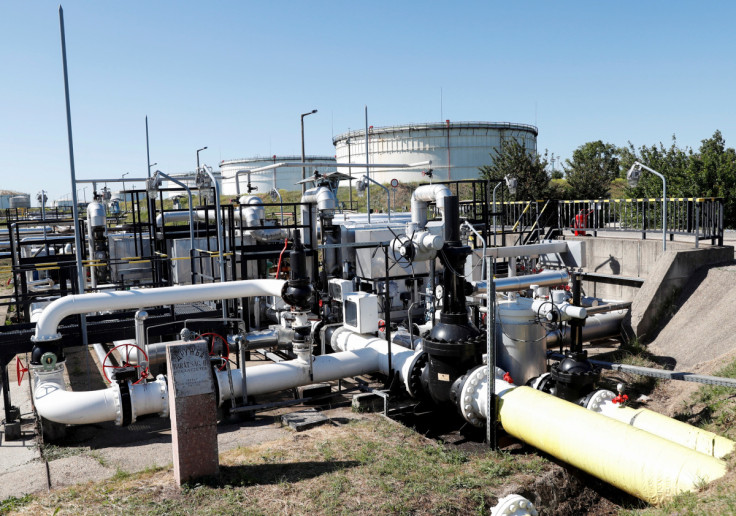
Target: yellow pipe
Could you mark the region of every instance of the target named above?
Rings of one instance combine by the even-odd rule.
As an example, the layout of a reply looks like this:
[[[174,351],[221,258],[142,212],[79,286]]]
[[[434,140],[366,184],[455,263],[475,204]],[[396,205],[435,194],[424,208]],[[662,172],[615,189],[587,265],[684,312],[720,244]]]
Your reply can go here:
[[[500,393],[499,420],[507,433],[632,495],[652,504],[659,504],[681,492],[696,490],[704,483],[720,478],[726,473],[726,465],[722,460],[708,456],[662,438],[528,387],[517,387]]]
[[[591,409],[613,419],[679,444],[703,454],[709,455],[720,459],[733,452],[736,447],[735,442],[711,432],[701,429],[644,408],[635,409],[614,404],[609,401],[603,401],[597,407],[591,407]]]

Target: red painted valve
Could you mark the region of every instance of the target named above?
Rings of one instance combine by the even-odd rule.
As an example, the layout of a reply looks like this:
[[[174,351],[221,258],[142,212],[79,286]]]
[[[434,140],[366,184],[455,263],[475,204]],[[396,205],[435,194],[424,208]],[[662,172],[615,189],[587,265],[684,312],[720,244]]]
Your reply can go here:
[[[25,373],[29,371],[29,370],[23,363],[20,358],[21,357],[16,357],[16,369],[18,385],[20,386],[24,377]]]

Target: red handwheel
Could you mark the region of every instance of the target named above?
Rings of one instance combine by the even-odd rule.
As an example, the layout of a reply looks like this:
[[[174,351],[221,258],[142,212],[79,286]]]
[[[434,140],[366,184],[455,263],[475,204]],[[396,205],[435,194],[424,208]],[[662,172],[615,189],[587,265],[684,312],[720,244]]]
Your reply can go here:
[[[17,381],[19,386],[20,386],[24,377],[25,373],[29,370],[23,363],[20,358],[21,357],[16,357],[16,365]]]
[[[220,335],[212,332],[200,334],[202,338],[209,336],[211,341],[209,355],[212,356],[218,356],[224,359],[223,365],[219,366],[219,370],[224,370],[227,362],[229,359],[230,352],[228,343],[226,339]],[[223,353],[219,354],[215,353],[214,348],[215,342],[215,338],[219,338],[223,342],[224,348]]]
[[[108,369],[114,370],[126,367],[133,367],[139,370],[139,379],[133,384],[137,384],[148,377],[149,370],[148,365],[148,356],[142,348],[133,344],[122,344],[112,348],[105,356],[102,364],[103,374],[108,382],[113,383],[107,373]],[[115,350],[121,350],[119,353],[122,359],[122,365],[117,366],[113,365],[112,360],[109,358]],[[142,363],[133,364],[129,361],[133,350],[137,350],[139,359],[143,357]]]

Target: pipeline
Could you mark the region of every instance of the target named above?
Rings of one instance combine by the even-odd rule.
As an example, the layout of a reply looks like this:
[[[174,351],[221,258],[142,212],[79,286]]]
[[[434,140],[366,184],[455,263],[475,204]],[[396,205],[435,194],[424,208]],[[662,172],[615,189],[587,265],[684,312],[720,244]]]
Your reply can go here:
[[[332,339],[333,349],[341,350],[332,354],[312,357],[310,375],[310,362],[299,359],[258,366],[246,369],[247,395],[259,395],[311,384],[378,372],[388,375],[388,345],[385,340],[354,333],[341,327],[334,333]],[[411,383],[417,372],[421,352],[415,352],[396,345],[391,352],[392,367],[409,391],[416,388]],[[216,372],[220,404],[229,399],[242,397],[242,370],[236,368],[230,372],[233,384],[230,384],[227,370]]]
[[[508,434],[651,504],[659,504],[681,492],[697,490],[702,483],[718,479],[727,473],[725,461],[695,451],[673,442],[529,387],[513,385],[497,377],[504,372],[496,369],[495,390],[499,398],[498,419]],[[469,374],[463,385],[459,399],[459,405],[464,418],[476,426],[481,426],[486,417],[488,386],[486,367],[482,365]]]
[[[565,270],[547,271],[541,273],[503,278],[493,279],[496,292],[507,292],[523,290],[531,287],[531,285],[546,286],[555,286],[569,283],[570,278],[569,273]],[[477,281],[473,286],[473,294],[485,294],[487,291],[487,281]]]
[[[690,425],[644,408],[635,409],[612,401],[616,395],[612,392],[607,390],[599,390],[592,396],[586,407],[605,416],[679,444],[700,453],[722,459],[736,448],[735,442],[708,431]]]
[[[605,338],[614,337],[620,334],[621,330],[621,323],[626,315],[627,310],[620,310],[613,312],[603,313],[599,313],[595,315],[590,315],[590,309],[587,309],[589,315],[585,320],[585,325],[582,329],[582,337],[584,342]],[[547,348],[561,345],[569,345],[571,338],[570,328],[565,326],[561,329],[553,330],[547,334],[546,339]]]
[[[57,364],[50,372],[38,366],[32,366],[34,382],[33,401],[39,415],[51,421],[64,424],[78,425],[114,421],[116,425],[128,424],[136,421],[139,416],[158,413],[162,417],[168,416],[168,404],[167,383],[165,377],[160,375],[152,382],[127,385],[130,402],[130,413],[127,412],[127,406],[122,399],[121,388],[118,384],[112,384],[110,388],[93,391],[72,392],[66,390],[63,374],[64,364]]]
[[[259,296],[280,296],[287,282],[282,280],[243,280],[221,283],[188,285],[143,289],[132,289],[128,291],[111,291],[68,296],[57,299],[46,307],[37,322],[35,334],[32,340],[37,343],[61,339],[57,330],[61,321],[69,315],[84,314],[101,310],[116,310],[141,308],[164,305],[170,305],[224,299]]]
[[[139,415],[158,413],[162,417],[168,416],[168,396],[166,378],[160,374],[154,382],[127,385],[130,395],[130,416],[126,421],[126,402],[122,400],[119,384],[114,384],[109,388],[95,391],[77,392],[66,391],[63,376],[64,365],[60,362],[49,372],[41,366],[34,366],[34,401],[39,415],[49,420],[66,424],[88,424],[113,421],[118,425],[133,423]],[[303,358],[248,368],[246,373],[248,395],[258,395],[310,384],[377,372],[389,374],[388,343],[382,339],[353,333],[343,328],[336,330],[332,337],[332,346],[336,353],[312,358],[311,363]],[[421,354],[396,345],[391,352],[392,367],[409,390],[416,387],[411,382],[417,376],[421,361]],[[215,371],[219,394],[218,405],[229,399],[242,396],[242,370],[236,369],[229,371]]]
[[[424,229],[427,223],[427,209],[428,203],[434,201],[437,207],[442,213],[444,219],[444,198],[452,196],[450,189],[445,185],[426,185],[420,186],[413,191],[411,199],[411,223],[419,230]]]

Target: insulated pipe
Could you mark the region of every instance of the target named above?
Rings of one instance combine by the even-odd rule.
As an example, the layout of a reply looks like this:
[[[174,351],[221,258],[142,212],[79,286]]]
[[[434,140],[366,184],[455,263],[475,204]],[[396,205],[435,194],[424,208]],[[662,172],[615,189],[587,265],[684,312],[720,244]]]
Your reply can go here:
[[[703,454],[721,459],[736,449],[736,443],[716,434],[668,417],[645,408],[636,409],[611,402],[615,395],[612,391],[603,390],[597,392],[587,405],[587,408],[615,420],[645,431]]]
[[[652,504],[659,504],[684,491],[696,491],[703,482],[709,482],[722,477],[727,472],[724,461],[700,453],[647,432],[609,418],[529,387],[516,387],[496,378],[496,387],[499,398],[499,421],[507,433],[632,495]],[[485,367],[481,367],[469,375],[461,395],[464,416],[468,413],[477,420],[484,419],[488,385]]]
[[[620,334],[621,328],[621,323],[627,312],[626,310],[620,310],[615,312],[603,313],[588,316],[582,329],[582,337],[584,342],[603,338],[614,337]],[[565,326],[562,330],[556,330],[547,334],[546,341],[547,346],[551,347],[560,345],[560,338],[564,344],[570,344],[570,334],[569,327]]]
[[[411,202],[411,206],[412,224],[415,224],[417,229],[424,229],[427,222],[427,209],[428,203],[434,201],[442,213],[444,219],[444,198],[452,195],[450,189],[445,185],[436,185],[426,185],[420,186],[412,193]]]
[[[112,421],[122,426],[124,417],[119,384],[113,383],[110,388],[93,391],[84,391],[78,392],[66,391],[63,375],[64,365],[58,365],[52,371],[34,370],[34,386],[33,402],[39,415],[51,421],[64,424],[90,424]],[[128,385],[131,405],[131,424],[139,416],[156,413],[163,417],[168,416],[168,397],[165,377],[161,375],[153,382]]]
[[[527,245],[490,248],[487,252],[487,257],[500,258],[508,258],[524,256],[534,256],[544,254],[556,253],[558,254],[568,252],[568,244],[564,241],[555,241],[546,243]]]
[[[517,291],[527,289],[532,285],[547,286],[554,286],[568,283],[570,278],[569,273],[565,270],[549,271],[535,274],[494,279],[495,288],[497,292],[502,292]],[[487,290],[487,281],[480,281],[475,284],[474,293],[484,294]]]
[[[312,373],[310,378],[310,362],[299,359],[258,366],[246,369],[246,376],[248,395],[259,395],[311,384],[376,372],[388,375],[388,345],[385,340],[355,333],[340,327],[332,336],[333,347],[341,352],[313,357],[311,365]],[[392,368],[399,373],[401,380],[409,387],[412,378],[411,373],[422,354],[402,347],[392,348]],[[242,372],[239,368],[230,371],[232,378],[232,392],[227,371],[217,371],[216,376],[218,384],[219,404],[233,397],[237,398],[242,396]]]
[[[32,338],[32,342],[40,342],[57,340],[62,337],[57,331],[59,323],[68,315],[83,314],[104,310],[136,309],[164,305],[170,305],[222,299],[232,299],[244,297],[265,296],[280,297],[282,289],[287,282],[283,280],[243,280],[209,284],[181,285],[180,286],[143,289],[134,289],[127,291],[113,291],[67,296],[55,300],[46,307],[37,323],[35,334]]]

